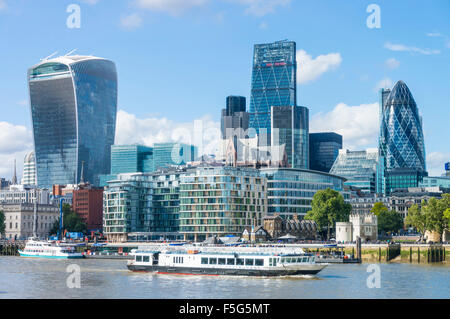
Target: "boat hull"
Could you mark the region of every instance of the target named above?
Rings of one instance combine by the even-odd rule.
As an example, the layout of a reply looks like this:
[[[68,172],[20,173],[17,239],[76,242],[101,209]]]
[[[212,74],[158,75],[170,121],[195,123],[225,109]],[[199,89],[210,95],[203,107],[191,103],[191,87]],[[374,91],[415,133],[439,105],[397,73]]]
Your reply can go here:
[[[271,270],[255,269],[244,269],[210,268],[186,267],[179,267],[148,265],[139,265],[129,264],[127,266],[129,270],[137,272],[155,272],[163,274],[197,275],[212,275],[243,276],[284,276],[307,275],[315,275],[327,266],[325,265],[315,265],[311,267],[306,267],[302,269],[275,269]]]
[[[65,256],[48,255],[44,255],[28,254],[24,253],[20,251],[19,252],[19,253],[21,257],[35,258],[39,258],[58,259],[80,259],[85,257],[82,255],[77,255],[69,256],[71,255]]]

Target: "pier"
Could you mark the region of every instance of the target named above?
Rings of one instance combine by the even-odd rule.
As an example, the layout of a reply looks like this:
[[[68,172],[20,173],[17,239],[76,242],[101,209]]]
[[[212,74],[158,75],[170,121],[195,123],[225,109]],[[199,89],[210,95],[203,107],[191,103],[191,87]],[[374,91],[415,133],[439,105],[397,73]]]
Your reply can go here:
[[[20,249],[20,250],[24,249],[26,243],[22,242],[16,242],[0,241],[0,255],[3,256],[19,256],[19,254],[18,250]]]

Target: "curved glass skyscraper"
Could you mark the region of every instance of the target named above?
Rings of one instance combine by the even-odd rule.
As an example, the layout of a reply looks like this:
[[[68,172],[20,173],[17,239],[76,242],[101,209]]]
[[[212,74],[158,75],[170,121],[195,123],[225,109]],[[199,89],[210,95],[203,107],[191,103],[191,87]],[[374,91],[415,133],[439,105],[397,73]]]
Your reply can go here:
[[[117,107],[117,75],[114,63],[106,59],[90,56],[82,56],[74,55],[45,60],[29,69],[28,78],[35,150],[37,181],[38,186],[48,188],[55,184],[71,184],[80,182],[82,161],[84,164],[84,176],[86,181],[97,184],[97,175],[102,174],[108,174],[110,170],[110,160],[111,146],[114,142]]]
[[[384,157],[387,170],[399,168],[409,168],[424,172],[426,171],[425,152],[424,138],[422,128],[422,123],[416,103],[409,89],[403,81],[398,81],[388,96],[383,100],[380,133],[380,155]]]

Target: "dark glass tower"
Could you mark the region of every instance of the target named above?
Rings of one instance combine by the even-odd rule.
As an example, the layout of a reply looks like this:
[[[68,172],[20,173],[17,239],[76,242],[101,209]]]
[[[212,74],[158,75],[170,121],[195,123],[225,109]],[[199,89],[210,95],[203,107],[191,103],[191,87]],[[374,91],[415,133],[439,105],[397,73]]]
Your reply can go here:
[[[387,97],[383,96],[382,90],[381,120],[379,146],[380,158],[384,163],[386,187],[385,193],[389,193],[395,188],[402,187],[401,180],[405,180],[404,187],[411,187],[416,186],[420,180],[420,176],[426,175],[425,146],[422,125],[422,121],[415,101],[409,89],[403,81],[398,81],[393,88]],[[414,180],[413,184],[410,180]]]
[[[225,139],[236,136],[238,138],[243,138],[248,129],[249,125],[249,115],[246,111],[246,101],[245,97],[239,96],[228,96],[226,99],[226,108],[222,109],[221,126],[222,138]]]
[[[296,59],[296,43],[291,41],[277,41],[279,42],[264,44],[258,44],[254,46],[250,109],[250,120],[249,127],[254,128],[256,132],[262,139],[265,132],[267,135],[267,143],[270,144],[271,120],[271,106],[296,106],[296,70],[297,66]]]
[[[309,138],[310,169],[329,173],[339,153],[339,150],[342,149],[343,142],[342,135],[332,132],[327,132],[323,133],[309,133]]]
[[[84,163],[84,176],[86,181],[96,184],[99,174],[108,174],[110,170],[111,145],[114,144],[117,107],[117,76],[115,64],[108,60],[91,56],[65,56],[54,59],[45,60],[29,69],[28,76],[36,162],[37,183],[39,187],[51,188],[55,184],[71,184],[80,182],[82,161]]]

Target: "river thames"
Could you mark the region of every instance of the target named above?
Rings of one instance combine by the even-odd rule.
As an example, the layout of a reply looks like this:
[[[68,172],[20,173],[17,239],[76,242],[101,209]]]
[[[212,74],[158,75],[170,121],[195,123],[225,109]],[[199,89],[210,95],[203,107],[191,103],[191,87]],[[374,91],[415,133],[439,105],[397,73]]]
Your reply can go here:
[[[0,257],[0,299],[33,298],[47,299],[60,298],[80,298],[84,299],[109,298],[127,299],[132,298],[167,299],[206,299],[210,298],[221,299],[263,299],[348,298],[450,298],[450,266],[446,265],[387,263],[378,263],[380,274],[380,288],[369,288],[367,282],[373,272],[368,272],[368,264],[329,265],[315,277],[291,277],[271,278],[255,277],[159,275],[151,273],[133,273],[126,269],[126,260],[97,260],[91,259],[71,260],[28,259],[17,257]],[[80,271],[80,288],[69,288],[67,283],[72,275],[69,265],[78,264]]]

